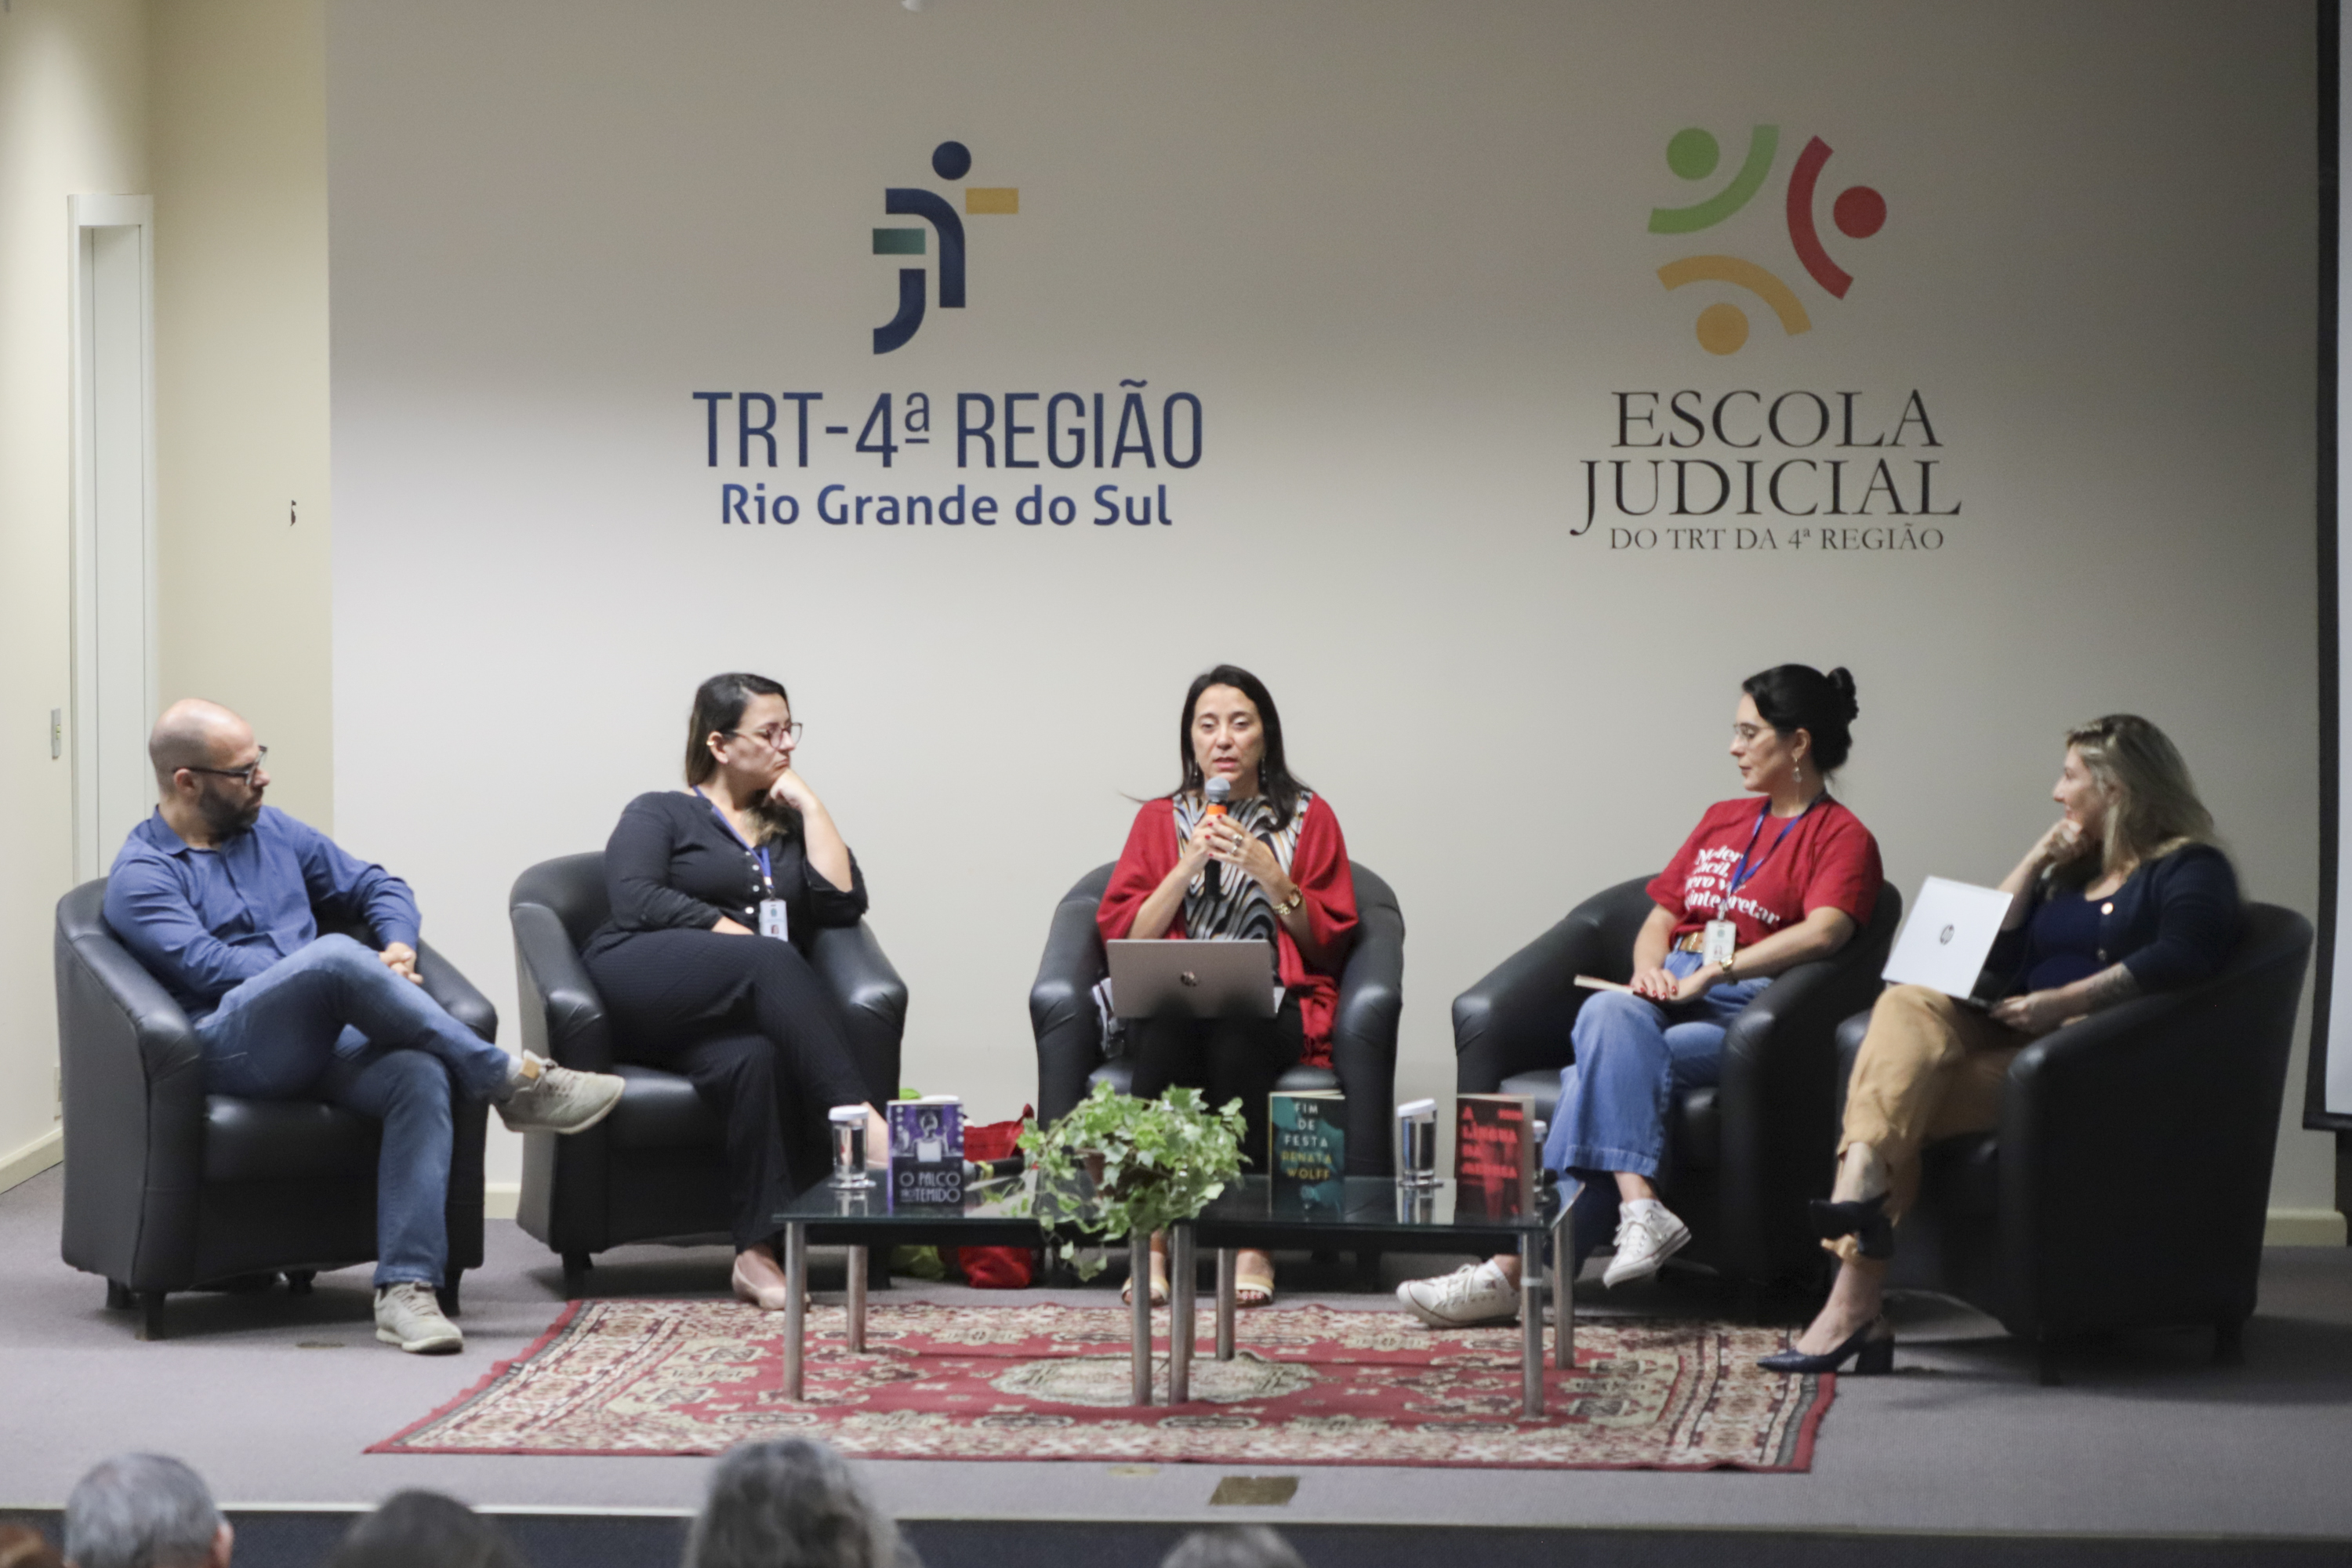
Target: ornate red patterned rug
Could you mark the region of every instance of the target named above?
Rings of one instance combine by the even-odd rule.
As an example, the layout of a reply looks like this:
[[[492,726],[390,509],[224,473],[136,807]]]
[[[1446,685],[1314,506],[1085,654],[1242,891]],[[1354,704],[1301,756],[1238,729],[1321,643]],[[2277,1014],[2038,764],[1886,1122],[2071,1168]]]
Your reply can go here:
[[[798,1433],[819,1436],[848,1454],[871,1458],[1804,1471],[1835,1381],[1765,1373],[1754,1362],[1781,1343],[1777,1331],[1697,1322],[1601,1321],[1580,1325],[1574,1372],[1547,1371],[1547,1416],[1521,1418],[1518,1330],[1431,1331],[1393,1311],[1285,1306],[1244,1313],[1235,1361],[1195,1355],[1190,1403],[1168,1408],[1164,1339],[1158,1368],[1160,1405],[1130,1408],[1126,1310],[1057,1306],[875,1305],[866,1353],[846,1351],[843,1308],[811,1308],[804,1404],[782,1395],[781,1318],[730,1301],[611,1300],[574,1303],[521,1358],[499,1364],[475,1389],[368,1452],[547,1455],[713,1455],[741,1440]]]

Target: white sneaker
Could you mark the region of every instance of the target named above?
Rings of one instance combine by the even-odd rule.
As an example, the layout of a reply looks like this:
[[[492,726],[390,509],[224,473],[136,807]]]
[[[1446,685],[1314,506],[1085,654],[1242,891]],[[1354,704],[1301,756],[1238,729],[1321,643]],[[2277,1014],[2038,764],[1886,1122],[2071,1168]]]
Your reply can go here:
[[[1624,1204],[1615,1238],[1615,1254],[1603,1274],[1603,1285],[1612,1288],[1626,1281],[1654,1276],[1664,1263],[1691,1240],[1691,1231],[1670,1211],[1656,1199],[1634,1199]]]
[[[413,1353],[449,1353],[463,1351],[463,1333],[442,1313],[434,1287],[411,1280],[380,1288],[373,1297],[377,1340]]]
[[[1424,1323],[1444,1328],[1516,1320],[1519,1314],[1519,1289],[1509,1282],[1500,1267],[1491,1260],[1466,1265],[1448,1275],[1402,1283],[1395,1292],[1400,1302]]]
[[[616,1106],[626,1084],[618,1075],[584,1072],[562,1068],[530,1053],[524,1053],[524,1067],[516,1070],[513,1092],[497,1109],[507,1128],[520,1132],[542,1131],[568,1134],[584,1131],[604,1120]]]

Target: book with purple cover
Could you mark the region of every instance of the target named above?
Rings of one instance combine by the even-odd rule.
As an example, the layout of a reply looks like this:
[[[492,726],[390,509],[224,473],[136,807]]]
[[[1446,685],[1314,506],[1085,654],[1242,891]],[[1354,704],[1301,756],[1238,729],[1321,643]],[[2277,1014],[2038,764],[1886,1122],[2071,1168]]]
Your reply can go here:
[[[961,1206],[963,1200],[964,1131],[961,1102],[958,1096],[929,1096],[889,1102],[886,1110],[890,1131],[889,1163],[892,1205]]]

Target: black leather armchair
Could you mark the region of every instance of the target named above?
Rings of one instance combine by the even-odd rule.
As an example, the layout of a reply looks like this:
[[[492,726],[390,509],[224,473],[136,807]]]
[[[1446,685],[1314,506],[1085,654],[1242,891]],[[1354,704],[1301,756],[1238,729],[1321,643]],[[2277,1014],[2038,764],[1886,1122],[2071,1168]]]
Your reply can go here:
[[[1734,1019],[1726,1037],[1720,1082],[1685,1092],[1670,1111],[1668,1165],[1656,1184],[1694,1234],[1683,1256],[1749,1287],[1820,1271],[1826,1257],[1808,1226],[1806,1199],[1827,1195],[1833,1172],[1838,1062],[1833,1037],[1841,1020],[1873,998],[1903,910],[1899,891],[1883,884],[1869,923],[1832,957],[1784,971]],[[1573,984],[1580,973],[1622,983],[1631,978],[1633,942],[1654,904],[1637,878],[1596,894],[1454,1000],[1453,1010],[1459,1091],[1525,1094],[1536,1098],[1538,1116],[1549,1122],[1559,1095],[1561,1071],[1573,1060],[1570,1026],[1591,992]]]
[[[601,1125],[572,1136],[528,1133],[518,1221],[523,1229],[562,1257],[568,1288],[576,1296],[593,1253],[635,1241],[724,1241],[730,1233],[723,1125],[684,1077],[657,1068],[615,1062],[614,1027],[580,956],[580,948],[610,914],[603,853],[572,855],[530,867],[515,881],[509,901],[520,988],[521,1026],[527,1048],[571,1068],[619,1074],[627,1082],[622,1101]],[[820,929],[809,948],[812,963],[841,1001],[855,1059],[876,1104],[897,1096],[908,990],[864,922],[856,927]]]
[[[2233,1360],[2255,1300],[2274,1149],[2299,996],[2314,936],[2309,921],[2284,908],[2249,902],[2239,945],[2221,973],[2196,988],[2137,998],[2051,1033],[2023,1048],[2010,1066],[1998,1131],[1947,1139],[1924,1151],[1919,1204],[1902,1224],[1889,1284],[1941,1289],[1973,1302],[2037,1346],[2044,1382],[2054,1382],[2053,1343],[2070,1335],[2113,1330],[2205,1323],[2217,1331],[2217,1359]],[[1870,1016],[1861,1012],[1840,1028],[1840,1103]]]
[[[306,1291],[315,1272],[373,1261],[379,1122],[319,1100],[265,1101],[205,1093],[201,1054],[185,1012],[113,934],[103,919],[104,879],[71,889],[57,906],[55,956],[64,1107],[65,1196],[60,1253],[68,1265],[106,1278],[110,1308],[137,1307],[141,1339],[162,1337],[166,1294],[283,1271],[296,1291]],[[446,1213],[449,1257],[443,1304],[456,1310],[461,1273],[483,1261],[483,1165],[487,1106],[458,1099]],[[491,1004],[427,943],[419,942],[418,972],[428,994],[485,1040],[496,1037]],[[372,933],[320,913],[320,928],[372,942]]]
[[[1286,1091],[1336,1088],[1347,1096],[1349,1174],[1388,1174],[1393,1168],[1391,1117],[1405,928],[1395,895],[1384,880],[1360,863],[1349,863],[1360,922],[1340,977],[1335,1015],[1331,1068],[1300,1065],[1285,1073],[1276,1087]],[[1126,1061],[1105,1062],[1101,1050],[1101,1026],[1092,990],[1108,973],[1095,915],[1115,867],[1105,863],[1079,879],[1056,906],[1029,1003],[1039,1067],[1038,1113],[1046,1125],[1071,1110],[1098,1079],[1127,1093],[1133,1076]]]

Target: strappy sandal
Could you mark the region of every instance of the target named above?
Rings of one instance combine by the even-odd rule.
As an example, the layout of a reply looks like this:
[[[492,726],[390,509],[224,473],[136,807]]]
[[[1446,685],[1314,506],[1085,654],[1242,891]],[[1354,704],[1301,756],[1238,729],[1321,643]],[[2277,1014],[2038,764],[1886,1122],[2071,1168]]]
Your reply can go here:
[[[1160,1308],[1168,1304],[1170,1295],[1165,1255],[1154,1249],[1150,1255],[1150,1305]],[[1132,1273],[1122,1288],[1122,1303],[1132,1305]]]
[[[1259,1308],[1271,1305],[1276,1299],[1276,1283],[1270,1260],[1266,1259],[1263,1272],[1247,1272],[1237,1261],[1234,1283],[1235,1306],[1243,1308]]]

